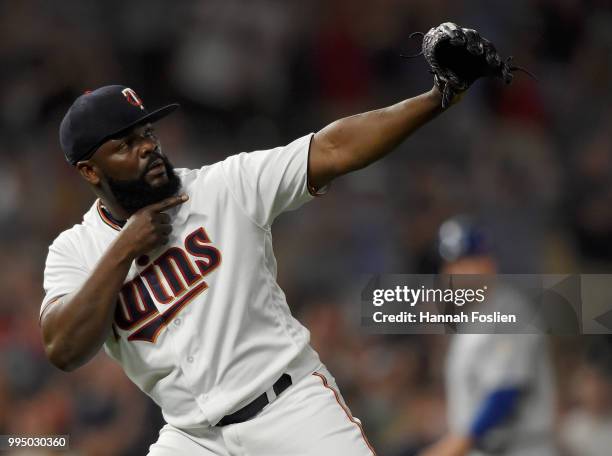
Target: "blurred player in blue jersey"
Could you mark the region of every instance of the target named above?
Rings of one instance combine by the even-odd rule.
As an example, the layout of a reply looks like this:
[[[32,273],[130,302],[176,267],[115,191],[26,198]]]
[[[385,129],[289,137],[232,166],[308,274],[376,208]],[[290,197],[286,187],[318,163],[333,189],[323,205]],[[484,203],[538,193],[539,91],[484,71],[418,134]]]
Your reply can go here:
[[[448,434],[424,452],[422,456],[481,456],[488,455],[511,456],[557,456],[553,440],[554,412],[554,381],[545,337],[538,334],[475,334],[454,334],[447,354],[446,379]],[[493,275],[497,273],[497,266],[485,232],[469,217],[457,216],[440,225],[438,247],[441,260],[440,273],[447,274]],[[511,289],[496,287],[487,297],[487,305],[508,310],[509,306],[518,309],[528,306],[520,294]],[[459,328],[459,332],[494,332],[494,327]]]

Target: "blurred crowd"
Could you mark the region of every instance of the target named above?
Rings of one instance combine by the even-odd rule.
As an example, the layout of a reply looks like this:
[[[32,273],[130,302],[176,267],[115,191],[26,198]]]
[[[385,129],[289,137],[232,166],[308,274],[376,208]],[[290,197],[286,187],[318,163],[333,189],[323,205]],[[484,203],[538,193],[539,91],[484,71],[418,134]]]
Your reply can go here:
[[[322,127],[337,118],[388,105],[430,89],[432,82],[423,59],[401,59],[400,54],[416,54],[421,43],[408,35],[448,20],[477,29],[496,44],[499,51],[536,75],[538,81],[519,73],[510,87],[493,81],[478,81],[461,103],[416,134],[383,161],[334,182],[328,195],[278,219],[274,231],[280,282],[296,315],[312,331],[312,343],[337,379],[345,397],[381,455],[408,456],[445,431],[444,361],[448,339],[443,336],[366,336],[359,328],[359,306],[353,288],[357,274],[371,272],[432,273],[432,247],[440,222],[461,211],[478,215],[491,234],[501,273],[609,273],[612,268],[612,6],[611,0],[425,0],[307,0],[207,0],[174,2],[163,0],[66,0],[59,2],[27,0],[0,3],[0,271],[0,434],[69,434],[74,455],[143,455],[163,423],[158,410],[105,355],[71,374],[61,373],[45,360],[38,323],[44,262],[49,244],[61,231],[79,222],[94,197],[63,157],[58,140],[58,124],[71,102],[86,90],[117,82],[134,88],[149,108],[173,101],[181,102],[182,110],[159,124],[158,131],[165,152],[176,167],[199,167],[238,152],[274,147]],[[605,339],[585,337],[551,339],[558,384],[558,438],[568,456],[604,456],[612,445],[612,369],[600,360],[612,357]],[[587,451],[585,442],[600,442]]]

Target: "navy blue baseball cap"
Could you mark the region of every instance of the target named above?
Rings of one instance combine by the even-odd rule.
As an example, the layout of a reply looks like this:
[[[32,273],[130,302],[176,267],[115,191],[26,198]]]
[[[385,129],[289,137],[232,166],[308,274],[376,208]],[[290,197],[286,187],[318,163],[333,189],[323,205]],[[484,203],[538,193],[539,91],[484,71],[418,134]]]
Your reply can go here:
[[[89,159],[103,143],[126,132],[130,129],[141,124],[154,122],[168,115],[180,106],[176,103],[165,106],[150,112],[146,109],[140,98],[135,91],[128,87],[120,85],[110,85],[85,93],[76,99],[62,120],[59,132],[61,147],[68,162],[72,165],[76,165],[79,161]]]

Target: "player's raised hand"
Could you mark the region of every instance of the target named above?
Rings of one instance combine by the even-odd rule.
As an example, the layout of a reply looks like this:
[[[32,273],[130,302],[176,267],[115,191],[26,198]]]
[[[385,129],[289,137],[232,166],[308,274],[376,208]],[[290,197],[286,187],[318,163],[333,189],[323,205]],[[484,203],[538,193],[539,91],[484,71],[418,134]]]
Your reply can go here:
[[[185,193],[167,198],[157,203],[152,204],[141,209],[134,213],[128,220],[121,232],[118,241],[125,245],[127,250],[133,259],[161,245],[167,244],[172,231],[171,218],[164,211],[184,203],[189,199]]]

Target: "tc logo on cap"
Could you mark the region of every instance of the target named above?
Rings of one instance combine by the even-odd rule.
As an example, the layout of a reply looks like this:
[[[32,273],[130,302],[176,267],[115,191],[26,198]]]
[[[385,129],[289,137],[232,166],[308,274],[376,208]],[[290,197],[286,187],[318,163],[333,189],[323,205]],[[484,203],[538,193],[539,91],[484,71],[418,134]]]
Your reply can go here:
[[[140,108],[141,110],[145,109],[141,100],[135,92],[135,91],[130,88],[126,88],[122,90],[122,93],[126,98],[129,103]]]

